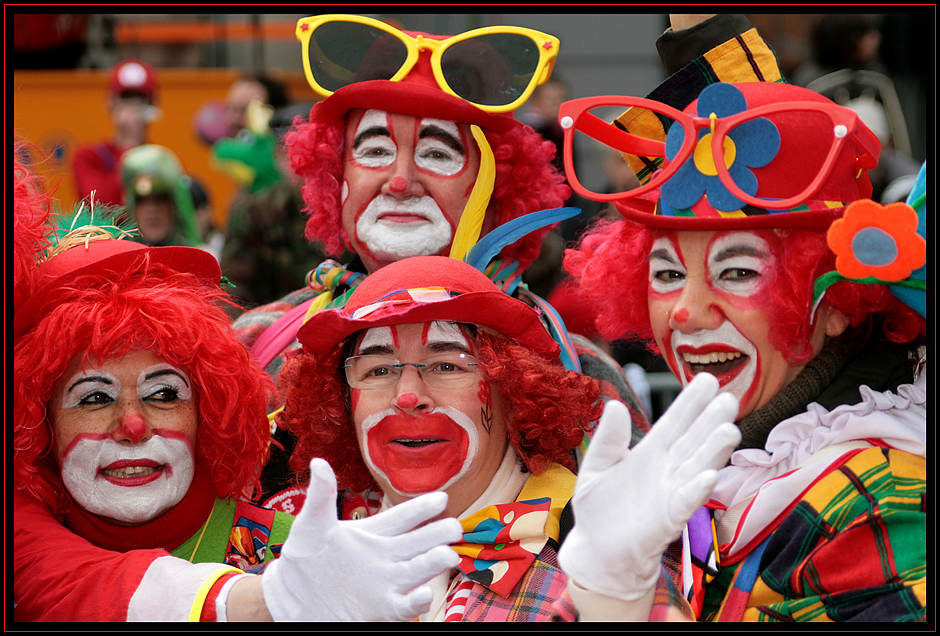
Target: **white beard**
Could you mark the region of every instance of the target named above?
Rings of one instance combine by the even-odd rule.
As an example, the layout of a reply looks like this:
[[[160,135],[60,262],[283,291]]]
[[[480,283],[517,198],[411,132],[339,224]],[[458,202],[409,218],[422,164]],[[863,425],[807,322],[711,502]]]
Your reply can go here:
[[[428,196],[400,200],[390,197],[379,195],[371,201],[356,223],[356,229],[359,240],[377,257],[383,260],[393,261],[415,256],[435,255],[451,244],[453,236],[452,227],[433,198]],[[405,212],[423,216],[427,221],[405,223],[380,221],[378,216],[391,211]]]
[[[123,445],[109,438],[102,440],[82,439],[62,459],[61,475],[64,485],[73,498],[82,508],[96,515],[130,524],[142,524],[159,516],[181,501],[190,488],[194,473],[194,458],[190,445],[184,441],[155,435],[145,442],[131,446]],[[130,459],[148,459],[171,468],[154,481],[140,486],[124,486],[113,484],[99,474],[99,470],[117,461]]]

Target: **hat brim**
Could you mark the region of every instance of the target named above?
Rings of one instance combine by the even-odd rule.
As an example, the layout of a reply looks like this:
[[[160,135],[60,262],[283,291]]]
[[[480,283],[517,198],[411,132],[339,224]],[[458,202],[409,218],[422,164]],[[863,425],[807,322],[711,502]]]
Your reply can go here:
[[[418,117],[427,117],[476,125],[484,129],[504,133],[515,127],[525,125],[513,118],[511,113],[489,113],[455,96],[445,93],[438,88],[410,82],[395,82],[384,80],[371,80],[345,86],[314,106],[311,112],[311,121],[322,120],[344,119],[351,109],[372,109]]]
[[[827,230],[834,220],[842,217],[845,207],[838,207],[825,210],[805,211],[789,211],[785,213],[773,213],[731,217],[668,216],[655,213],[658,191],[655,197],[634,198],[614,202],[615,207],[621,216],[636,223],[650,227],[662,229],[698,231],[712,231],[758,229],[786,229]]]
[[[26,300],[14,316],[14,337],[18,337],[30,329],[48,309],[58,303],[66,285],[79,277],[92,274],[104,276],[116,276],[140,267],[149,253],[151,263],[158,263],[178,272],[193,274],[208,286],[217,287],[221,280],[221,271],[216,258],[206,251],[196,248],[178,246],[150,247],[127,240],[91,241],[87,247],[72,248],[54,257],[49,263],[49,270],[45,271],[41,287]]]
[[[340,310],[322,311],[311,318],[299,331],[298,338],[305,350],[318,356],[323,357],[355,333],[373,328],[393,325],[430,322],[439,320],[468,323],[488,327],[535,352],[551,359],[557,359],[560,351],[559,345],[553,340],[534,309],[500,291],[488,292],[468,292],[443,301],[422,303],[412,302],[403,305],[384,307],[360,319],[352,319]]]

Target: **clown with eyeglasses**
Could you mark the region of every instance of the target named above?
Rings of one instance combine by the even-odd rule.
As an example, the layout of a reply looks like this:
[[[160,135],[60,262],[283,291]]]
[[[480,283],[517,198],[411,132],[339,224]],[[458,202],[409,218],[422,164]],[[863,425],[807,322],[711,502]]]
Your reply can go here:
[[[605,318],[600,330],[607,338],[638,337],[662,354],[680,381],[691,388],[702,374],[714,375],[723,394],[739,401],[735,422],[743,438],[727,466],[709,476],[710,501],[696,512],[664,504],[657,487],[621,495],[640,458],[622,440],[627,417],[608,406],[584,460],[572,502],[577,522],[558,555],[582,619],[645,618],[661,554],[671,537],[683,538],[683,589],[696,619],[706,621],[921,621],[926,619],[926,469],[927,437],[925,175],[908,204],[880,205],[867,199],[873,190],[866,171],[875,165],[880,145],[856,114],[808,90],[781,83],[710,84],[684,110],[639,97],[597,97],[567,102],[558,114],[566,133],[566,166],[572,187],[583,195],[613,202],[623,219],[594,227],[566,257],[566,265]],[[620,193],[592,193],[582,185],[569,156],[575,136],[619,150],[636,167],[638,182]],[[695,447],[673,446],[664,459],[694,455]],[[611,126],[598,115],[611,109],[627,111]],[[636,449],[658,435],[658,424]]]
[[[567,506],[575,481],[573,453],[601,413],[598,381],[562,367],[558,349],[532,308],[500,291],[486,276],[468,264],[444,257],[430,256],[402,260],[382,268],[357,287],[344,308],[319,312],[298,333],[304,349],[287,363],[281,377],[287,403],[277,422],[299,438],[291,464],[303,475],[307,457],[321,457],[337,468],[339,487],[382,493],[379,516],[429,492],[447,492],[448,504],[442,515],[459,518],[465,534],[452,546],[461,557],[458,566],[430,581],[435,597],[420,621],[528,622],[554,619],[568,579],[557,567],[557,552],[572,521]],[[730,420],[737,402],[726,395],[716,400],[717,382],[712,387],[700,383],[681,396],[679,414],[672,410],[658,424],[673,443],[697,443],[703,451],[681,467],[686,475],[715,469],[725,461],[738,436]],[[665,599],[670,596],[669,578],[657,567],[654,585]],[[636,454],[655,461],[655,443],[640,442]],[[668,478],[676,466],[663,464],[661,472],[648,472],[649,479]],[[713,440],[697,441],[705,431],[716,433]]]

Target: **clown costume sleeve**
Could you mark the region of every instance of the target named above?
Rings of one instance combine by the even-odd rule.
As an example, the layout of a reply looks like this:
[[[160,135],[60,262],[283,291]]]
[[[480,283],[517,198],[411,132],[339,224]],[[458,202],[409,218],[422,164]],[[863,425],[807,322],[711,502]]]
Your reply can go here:
[[[15,621],[108,622],[143,620],[216,620],[216,600],[226,581],[239,572],[234,568],[216,563],[193,564],[157,549],[120,553],[98,548],[58,523],[46,506],[25,494],[15,491],[13,515],[13,589]],[[41,537],[42,545],[32,543]]]

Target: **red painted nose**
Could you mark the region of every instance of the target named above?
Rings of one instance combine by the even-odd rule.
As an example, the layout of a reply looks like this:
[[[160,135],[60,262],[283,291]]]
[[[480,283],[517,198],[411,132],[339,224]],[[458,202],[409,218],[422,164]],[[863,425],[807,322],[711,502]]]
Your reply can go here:
[[[389,189],[396,194],[400,194],[406,191],[408,186],[407,180],[401,176],[395,176],[389,184]]]
[[[397,402],[397,407],[404,409],[411,409],[415,407],[418,403],[418,396],[413,393],[407,393],[398,397]]]
[[[150,435],[150,430],[141,415],[133,414],[123,418],[118,428],[115,432],[115,438],[122,438],[127,440],[134,444],[138,443],[146,439]]]

